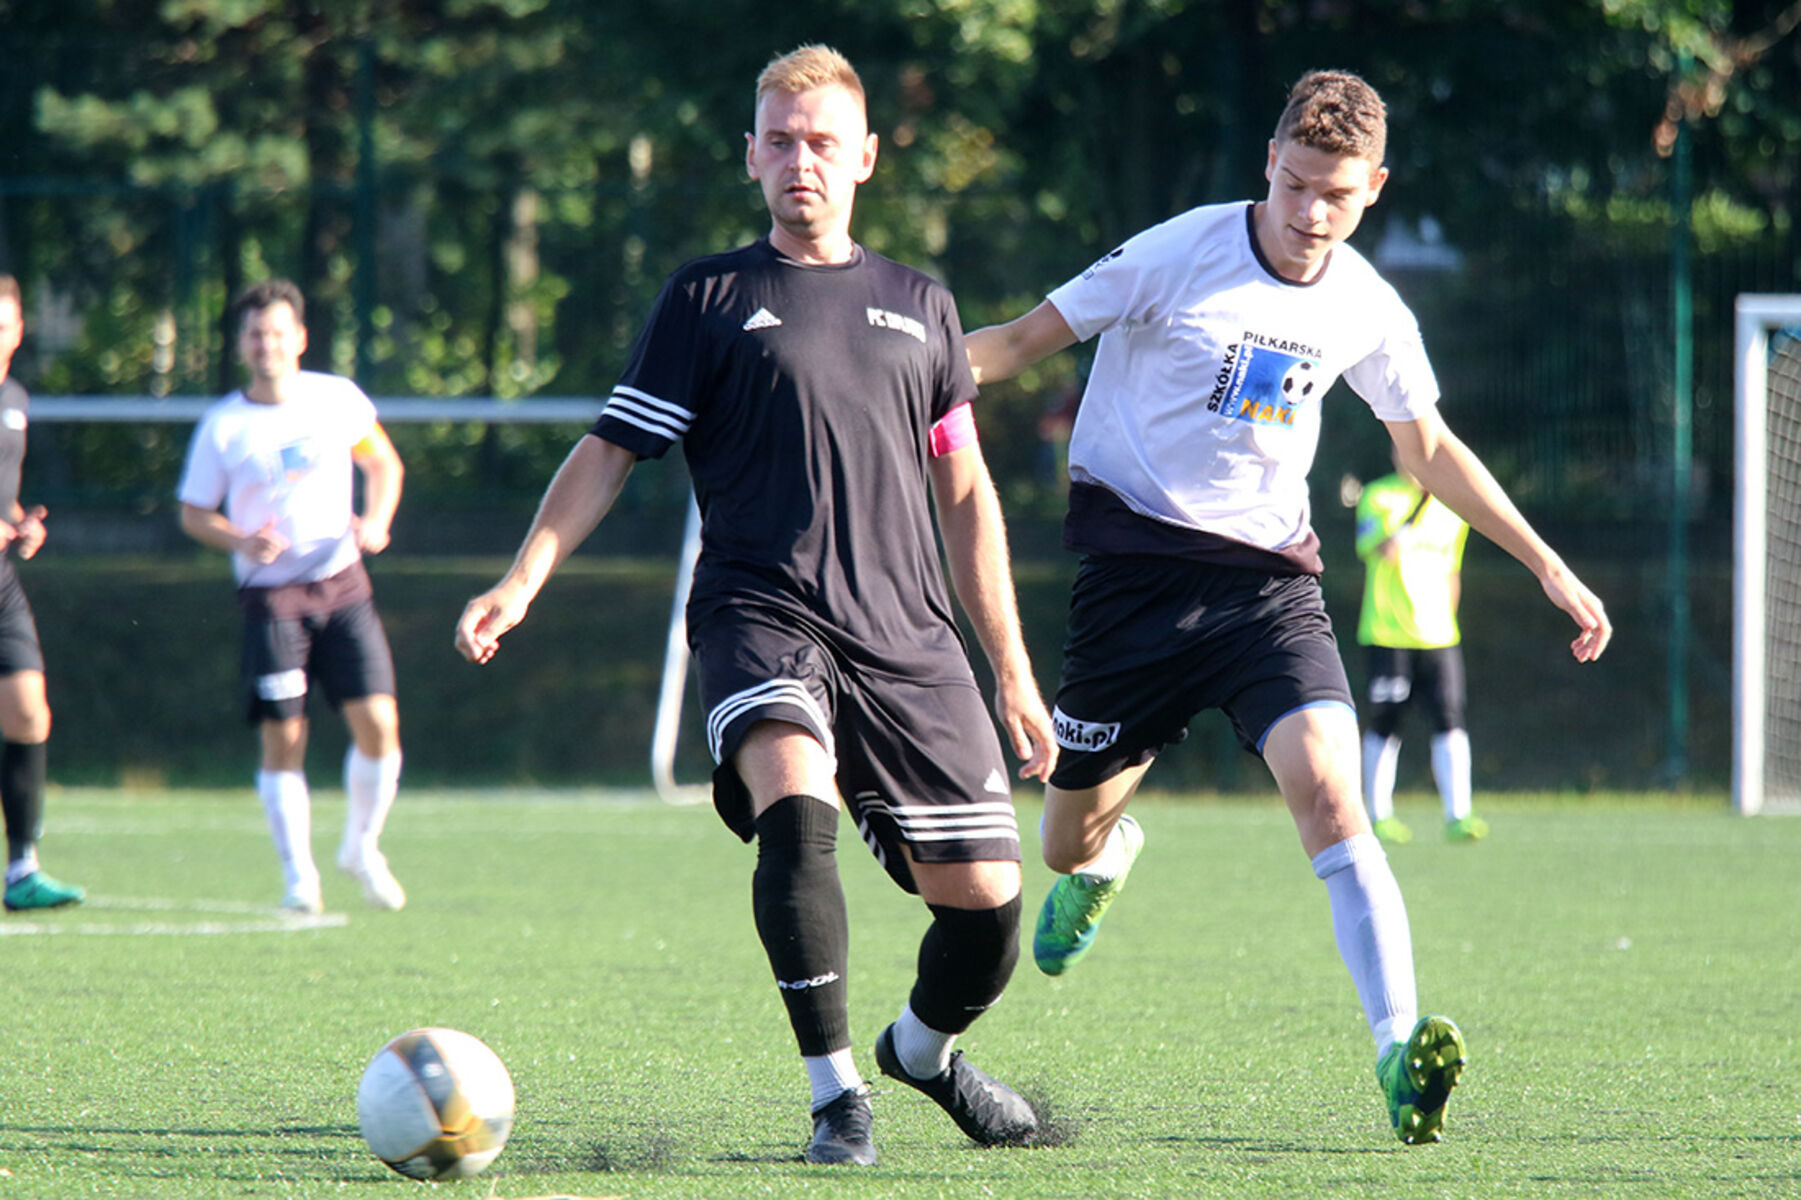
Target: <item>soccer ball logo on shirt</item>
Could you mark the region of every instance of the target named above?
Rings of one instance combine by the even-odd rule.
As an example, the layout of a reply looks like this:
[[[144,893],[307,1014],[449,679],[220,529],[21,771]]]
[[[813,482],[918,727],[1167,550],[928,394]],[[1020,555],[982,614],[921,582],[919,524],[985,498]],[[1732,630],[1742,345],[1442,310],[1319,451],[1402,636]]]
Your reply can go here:
[[[1293,426],[1298,409],[1322,391],[1319,385],[1323,374],[1318,368],[1317,357],[1292,351],[1302,349],[1283,342],[1278,350],[1266,340],[1247,335],[1245,340],[1229,348],[1208,407],[1225,417],[1268,426]]]

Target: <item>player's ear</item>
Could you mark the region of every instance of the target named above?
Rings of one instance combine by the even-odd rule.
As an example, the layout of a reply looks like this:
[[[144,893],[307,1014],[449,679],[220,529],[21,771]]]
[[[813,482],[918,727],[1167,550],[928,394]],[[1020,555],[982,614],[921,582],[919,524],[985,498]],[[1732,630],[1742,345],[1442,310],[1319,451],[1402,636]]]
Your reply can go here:
[[[1272,138],[1268,144],[1266,164],[1264,173],[1266,180],[1273,183],[1276,165],[1278,148],[1276,140]]]
[[[1389,170],[1384,166],[1376,166],[1372,172],[1369,188],[1364,202],[1366,207],[1370,206],[1376,203],[1383,187],[1389,176]]]
[[[756,181],[759,177],[755,161],[756,138],[754,133],[749,132],[745,133],[746,141],[746,167],[749,178]]]
[[[867,181],[873,173],[878,151],[878,136],[874,133],[868,133],[865,140],[861,160],[856,178],[859,184]]]

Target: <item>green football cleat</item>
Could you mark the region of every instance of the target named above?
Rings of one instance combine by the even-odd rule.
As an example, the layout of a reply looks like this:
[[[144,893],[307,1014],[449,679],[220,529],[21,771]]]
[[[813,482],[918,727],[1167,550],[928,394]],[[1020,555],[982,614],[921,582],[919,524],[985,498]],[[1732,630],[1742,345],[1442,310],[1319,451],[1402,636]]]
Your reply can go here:
[[[1489,825],[1485,820],[1472,814],[1446,823],[1445,832],[1447,840],[1454,842],[1473,842],[1486,838],[1489,833]]]
[[[1401,845],[1409,843],[1413,837],[1412,830],[1397,818],[1391,816],[1376,821],[1373,826],[1373,831],[1380,840],[1388,844]]]
[[[1391,1121],[1401,1142],[1409,1145],[1440,1141],[1450,1092],[1456,1086],[1468,1062],[1462,1037],[1453,1020],[1439,1014],[1420,1018],[1406,1043],[1394,1043],[1379,1059],[1376,1071],[1387,1101]]]
[[[1144,835],[1138,823],[1130,816],[1122,816],[1118,823],[1126,848],[1126,864],[1115,878],[1102,882],[1090,881],[1079,875],[1062,875],[1049,892],[1039,914],[1033,941],[1034,958],[1040,970],[1049,975],[1059,975],[1079,962],[1092,949],[1100,921],[1107,908],[1123,889],[1127,877],[1144,844]]]
[[[85,898],[85,891],[81,887],[59,881],[39,870],[5,886],[3,903],[6,911],[18,911],[55,908],[79,903]]]

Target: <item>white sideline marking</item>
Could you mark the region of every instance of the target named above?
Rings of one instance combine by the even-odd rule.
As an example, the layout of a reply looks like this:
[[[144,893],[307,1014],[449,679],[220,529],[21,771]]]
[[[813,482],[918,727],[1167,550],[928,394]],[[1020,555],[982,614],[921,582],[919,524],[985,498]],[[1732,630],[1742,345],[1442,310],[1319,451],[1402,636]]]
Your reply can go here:
[[[0,937],[38,935],[135,936],[207,936],[254,933],[290,933],[314,929],[344,927],[349,923],[346,913],[308,914],[290,913],[282,909],[231,901],[187,901],[153,898],[89,897],[84,904],[59,911],[75,917],[83,909],[216,914],[239,919],[180,922],[162,921],[141,921],[130,923],[82,923],[60,920],[53,923],[0,919]]]

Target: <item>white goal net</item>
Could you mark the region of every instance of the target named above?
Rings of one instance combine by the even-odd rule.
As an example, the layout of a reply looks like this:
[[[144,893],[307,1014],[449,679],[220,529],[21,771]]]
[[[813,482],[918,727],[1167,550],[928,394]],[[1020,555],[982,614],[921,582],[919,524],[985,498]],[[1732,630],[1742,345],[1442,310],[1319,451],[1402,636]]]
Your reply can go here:
[[[1743,295],[1736,304],[1736,480],[1735,513],[1733,803],[1739,813],[1801,813],[1801,296]]]

